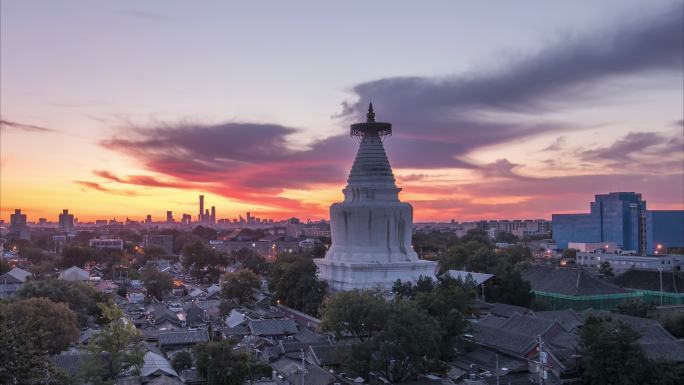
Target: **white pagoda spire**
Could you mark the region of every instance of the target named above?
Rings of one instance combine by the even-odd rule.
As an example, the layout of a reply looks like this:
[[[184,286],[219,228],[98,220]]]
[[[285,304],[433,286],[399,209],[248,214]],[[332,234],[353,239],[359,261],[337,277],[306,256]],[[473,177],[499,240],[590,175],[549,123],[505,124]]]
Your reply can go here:
[[[398,195],[401,189],[396,186],[394,176],[383,146],[382,138],[391,134],[391,123],[375,122],[375,114],[371,103],[368,110],[366,123],[359,123],[351,125],[351,135],[360,139],[360,145],[349,175],[348,183],[343,191],[345,198],[343,202],[332,204],[330,211],[332,245],[324,259],[314,260],[319,268],[319,278],[327,281],[333,291],[348,290],[360,288],[377,288],[388,291],[397,279],[404,281],[415,281],[421,276],[434,276],[436,263],[420,260],[411,247],[412,229],[412,209],[411,204],[400,202]]]

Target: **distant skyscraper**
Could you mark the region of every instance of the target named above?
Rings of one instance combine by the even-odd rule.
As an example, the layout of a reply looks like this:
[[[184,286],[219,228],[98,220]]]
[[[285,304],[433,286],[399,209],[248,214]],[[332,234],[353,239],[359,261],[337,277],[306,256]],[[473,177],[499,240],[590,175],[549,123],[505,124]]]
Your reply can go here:
[[[641,200],[641,195],[633,192],[614,192],[607,194],[600,194],[595,196],[595,201],[590,203],[590,212],[585,214],[552,214],[552,221],[553,237],[559,248],[567,248],[568,242],[615,242],[620,249],[642,252],[646,251],[646,201]]]
[[[171,211],[167,211],[166,214],[166,222],[169,223],[174,223],[175,221],[173,217],[173,212]]]
[[[210,223],[215,224],[216,222],[216,213],[215,206],[211,206],[210,221]]]
[[[200,223],[204,222],[204,195],[199,195],[199,209],[198,222],[200,222]]]
[[[59,229],[69,234],[75,232],[74,219],[74,215],[69,213],[67,209],[64,209],[62,213],[59,216]]]
[[[150,224],[152,223],[152,219],[151,215],[148,214],[146,217],[145,222],[146,224]]]
[[[21,239],[30,239],[30,234],[29,229],[27,223],[27,218],[26,214],[21,213],[21,209],[15,209],[15,213],[10,215],[10,227],[9,231],[11,235],[15,236]]]
[[[185,214],[185,212],[182,216],[182,217],[181,223],[186,225],[191,223],[192,222],[192,218],[191,214]]]

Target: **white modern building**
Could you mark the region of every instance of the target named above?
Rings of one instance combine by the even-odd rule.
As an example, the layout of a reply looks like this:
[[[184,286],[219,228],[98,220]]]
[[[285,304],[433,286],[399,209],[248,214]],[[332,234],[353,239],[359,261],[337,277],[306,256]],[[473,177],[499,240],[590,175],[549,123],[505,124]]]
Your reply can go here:
[[[124,245],[124,241],[122,239],[114,238],[108,238],[104,235],[103,237],[89,240],[89,246],[93,248],[100,249],[110,249],[123,250]]]
[[[401,189],[396,186],[394,176],[383,146],[382,137],[391,134],[391,123],[375,122],[375,115],[370,104],[366,123],[352,124],[351,135],[360,139],[360,145],[348,179],[348,184],[343,190],[345,198],[343,202],[333,204],[330,209],[330,216],[332,244],[324,259],[314,259],[319,271],[319,279],[327,281],[331,291],[377,288],[388,292],[396,280],[415,281],[421,276],[434,277],[436,262],[421,260],[412,248],[413,209],[411,205],[400,201],[398,195]]]
[[[684,265],[684,255],[645,255],[608,253],[594,252],[578,252],[576,256],[576,264],[584,266],[597,267],[604,262],[608,262],[615,273],[620,273],[632,268],[636,268],[644,270],[657,270],[661,269],[664,271],[681,270]]]

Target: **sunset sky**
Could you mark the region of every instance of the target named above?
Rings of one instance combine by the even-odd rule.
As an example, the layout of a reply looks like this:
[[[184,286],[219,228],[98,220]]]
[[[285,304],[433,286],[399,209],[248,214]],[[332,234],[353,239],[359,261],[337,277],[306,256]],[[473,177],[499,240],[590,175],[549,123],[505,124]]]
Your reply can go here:
[[[205,193],[208,207],[215,204],[219,218],[234,218],[248,210],[259,217],[327,218],[329,203],[339,201],[358,143],[348,136],[348,124],[361,120],[371,99],[379,120],[392,122],[394,133],[384,142],[404,201],[413,203],[415,221],[535,218],[549,218],[552,212],[587,211],[594,194],[615,191],[640,191],[651,209],[684,209],[684,9],[682,0],[423,2],[394,1],[308,2],[301,1],[199,2],[177,1],[1,1],[0,100],[0,218],[7,220],[15,207],[24,210],[32,222],[43,216],[54,222],[65,207],[81,220],[163,218],[170,209],[179,220],[182,213],[197,214],[197,194]]]

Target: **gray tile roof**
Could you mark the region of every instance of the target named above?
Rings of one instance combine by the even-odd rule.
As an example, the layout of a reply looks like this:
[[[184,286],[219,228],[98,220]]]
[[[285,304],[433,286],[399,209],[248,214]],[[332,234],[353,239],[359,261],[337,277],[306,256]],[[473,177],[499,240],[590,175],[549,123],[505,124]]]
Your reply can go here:
[[[621,287],[630,289],[643,290],[660,291],[660,272],[656,271],[648,270],[631,269],[613,278],[612,282]],[[684,273],[680,272],[673,273],[669,271],[663,271],[662,274],[663,291],[673,293],[684,293]]]
[[[482,314],[493,314],[497,316],[504,317],[509,317],[516,313],[523,314],[533,313],[533,311],[524,307],[514,305],[499,303],[489,303],[478,300],[476,304]]]
[[[532,291],[536,291],[560,294],[572,296],[581,296],[600,295],[628,293],[628,291],[594,276],[582,269],[576,268],[566,268],[547,266],[534,266],[522,272],[522,278],[530,283]]]
[[[555,321],[528,315],[522,315],[516,313],[509,318],[506,322],[501,325],[501,328],[517,333],[527,335],[535,336],[541,334],[543,334],[558,323]]]
[[[674,340],[676,341],[651,343],[641,344],[648,358],[652,360],[661,360],[679,362],[684,362],[684,340]]]
[[[297,384],[302,384],[301,377],[302,375],[299,361],[291,358],[283,357],[271,363],[271,366],[275,372],[287,379],[290,383]],[[328,385],[337,381],[335,377],[325,370],[316,365],[306,363],[306,372],[304,375],[304,385]]]
[[[572,309],[563,309],[565,310],[538,311],[534,313],[537,317],[556,321],[561,324],[564,329],[568,331],[572,331],[578,328],[583,325],[584,319],[581,314]]]
[[[63,371],[71,376],[77,375],[81,367],[81,366],[90,355],[91,354],[87,352],[83,352],[65,351],[59,354],[51,356],[51,360],[55,366],[63,370]]]
[[[261,320],[251,320],[249,323],[249,327],[253,335],[262,336],[277,336],[292,335],[298,333],[298,329],[296,323],[290,319],[265,319]]]
[[[523,355],[535,344],[535,337],[512,332],[508,330],[496,327],[474,323],[470,333],[476,341],[484,345],[488,346],[517,355]]]
[[[201,342],[205,342],[209,340],[209,338],[207,330],[189,330],[185,331],[175,331],[159,332],[159,340],[160,346],[179,345],[190,345],[195,344]]]
[[[140,375],[144,377],[160,375],[167,375],[177,377],[178,375],[171,365],[171,363],[163,356],[158,354],[151,351],[148,351],[144,356],[144,361],[142,366],[140,369]]]

